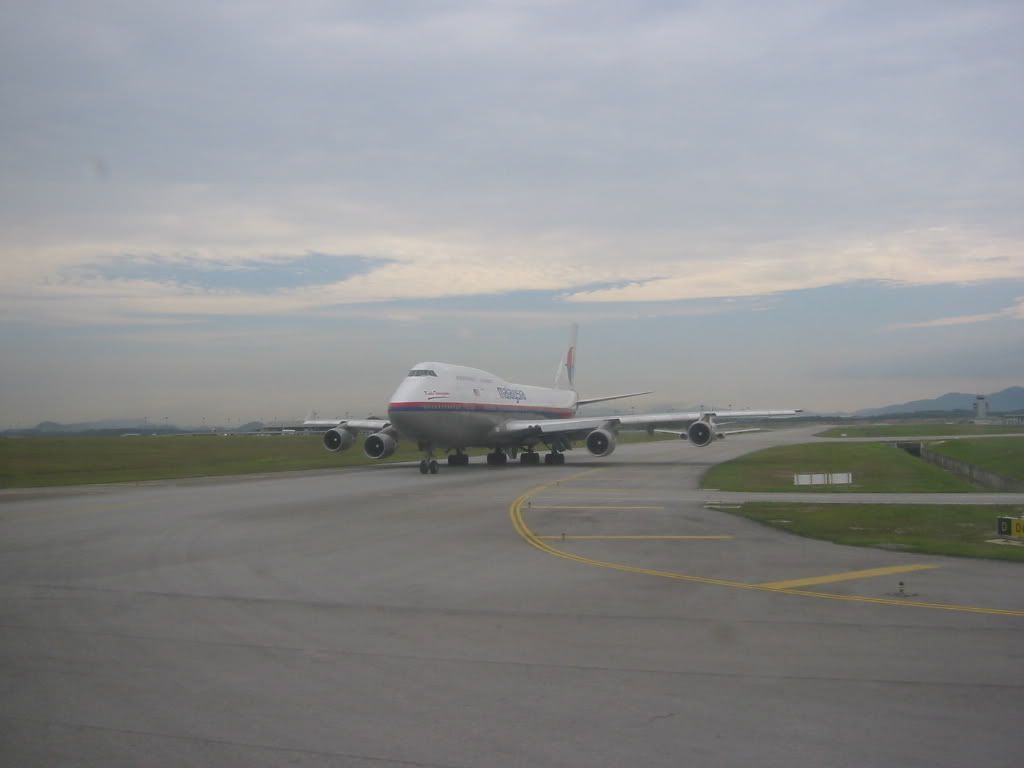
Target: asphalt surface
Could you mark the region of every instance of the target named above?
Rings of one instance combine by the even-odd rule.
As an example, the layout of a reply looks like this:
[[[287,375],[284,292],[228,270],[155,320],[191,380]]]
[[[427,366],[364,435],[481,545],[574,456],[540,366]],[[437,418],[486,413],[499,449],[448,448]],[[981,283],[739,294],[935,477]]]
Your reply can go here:
[[[1024,602],[1018,565],[843,547],[788,536],[705,505],[728,495],[696,490],[705,467],[750,449],[807,438],[810,429],[739,436],[702,450],[674,442],[624,446],[606,460],[574,452],[564,467],[445,468],[435,477],[404,467],[0,494],[0,765],[470,766],[1018,766],[1021,759],[1016,713],[1024,697]]]

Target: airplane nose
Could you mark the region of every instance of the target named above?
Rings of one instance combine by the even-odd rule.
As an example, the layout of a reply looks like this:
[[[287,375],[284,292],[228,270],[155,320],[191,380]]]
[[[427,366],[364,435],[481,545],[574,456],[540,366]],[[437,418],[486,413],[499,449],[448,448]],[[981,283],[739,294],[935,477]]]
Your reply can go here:
[[[417,400],[415,389],[415,382],[404,381],[396,388],[389,401],[388,407],[390,414],[391,409],[398,405],[405,403],[413,402]]]
[[[408,382],[402,382],[393,393],[389,402],[389,406],[396,403],[406,402],[409,401],[408,393],[409,389]]]

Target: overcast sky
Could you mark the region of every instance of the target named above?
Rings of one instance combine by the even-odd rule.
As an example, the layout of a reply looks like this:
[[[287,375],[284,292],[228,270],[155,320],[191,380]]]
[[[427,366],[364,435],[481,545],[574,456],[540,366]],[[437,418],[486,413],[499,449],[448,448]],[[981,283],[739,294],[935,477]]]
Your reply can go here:
[[[398,379],[418,360],[465,362],[526,383],[548,384],[573,320],[581,322],[577,382],[587,396],[653,387],[656,402],[850,410],[960,390],[985,393],[1024,382],[1024,11],[1021,2],[373,2],[126,2],[7,3],[0,45],[0,427],[124,416],[192,422],[382,413]]]

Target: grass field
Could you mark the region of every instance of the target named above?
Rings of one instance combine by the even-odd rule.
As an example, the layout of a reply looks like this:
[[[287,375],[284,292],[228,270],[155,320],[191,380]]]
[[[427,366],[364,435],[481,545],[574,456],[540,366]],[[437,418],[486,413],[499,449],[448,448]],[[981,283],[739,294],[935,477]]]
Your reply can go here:
[[[1024,513],[1024,506],[893,505],[799,504],[757,502],[743,504],[739,510],[728,510],[742,516],[797,535],[849,545],[882,548],[908,552],[975,557],[1024,562],[1024,547],[985,543],[987,539],[995,539],[996,516],[1019,516]]]
[[[891,424],[852,425],[832,428],[817,434],[816,437],[832,437],[836,438],[847,437],[899,437],[914,436],[925,437],[951,435],[964,435],[1019,434],[1024,433],[1024,426],[1002,425],[981,425],[966,423],[907,422]]]
[[[1003,476],[1024,481],[1024,438],[992,438],[983,440],[960,440],[932,443],[928,447],[934,452],[976,465]]]
[[[225,437],[220,435],[182,436],[0,438],[0,488],[52,486],[105,483],[317,469],[340,468],[379,463],[364,456],[360,441],[347,451],[332,454],[323,449],[320,435],[267,436],[237,435]],[[413,445],[403,441],[394,455],[385,461],[417,461],[423,456]],[[622,443],[675,438],[661,435],[650,437],[643,433],[626,433],[619,437]],[[484,450],[470,450],[471,455],[482,454]]]
[[[61,437],[0,439],[0,487],[24,487],[117,482],[344,467],[370,462],[357,447],[337,455],[324,450],[319,436],[213,436]],[[417,459],[419,454],[404,447],[390,459],[394,461]]]
[[[900,449],[881,443],[814,443],[770,448],[713,467],[704,475],[702,487],[733,491],[854,492],[966,492],[980,490],[977,486],[910,455]],[[853,472],[854,484],[845,486],[793,486],[793,474],[809,472],[822,473]]]

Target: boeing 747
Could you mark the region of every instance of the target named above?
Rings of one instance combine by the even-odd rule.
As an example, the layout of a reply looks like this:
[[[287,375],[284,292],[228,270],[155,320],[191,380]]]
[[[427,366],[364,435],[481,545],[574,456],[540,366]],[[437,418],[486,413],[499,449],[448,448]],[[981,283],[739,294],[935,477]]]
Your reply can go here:
[[[446,452],[449,465],[469,464],[465,448],[488,447],[487,464],[500,465],[517,458],[523,464],[540,464],[539,445],[545,448],[544,464],[565,464],[564,452],[581,440],[592,456],[605,457],[615,451],[617,436],[623,430],[671,433],[701,448],[724,436],[753,429],[728,430],[715,422],[717,418],[757,418],[791,416],[801,410],[708,410],[692,412],[579,416],[580,406],[650,393],[641,392],[586,399],[579,398],[574,383],[577,326],[573,326],[567,351],[561,359],[553,388],[510,383],[491,373],[471,367],[438,362],[424,362],[415,364],[390,398],[387,419],[307,419],[304,426],[326,428],[323,438],[325,448],[335,453],[350,448],[361,434],[367,434],[362,447],[368,458],[382,459],[393,455],[401,438],[415,441],[424,455],[419,467],[422,474],[439,472],[435,452]]]

